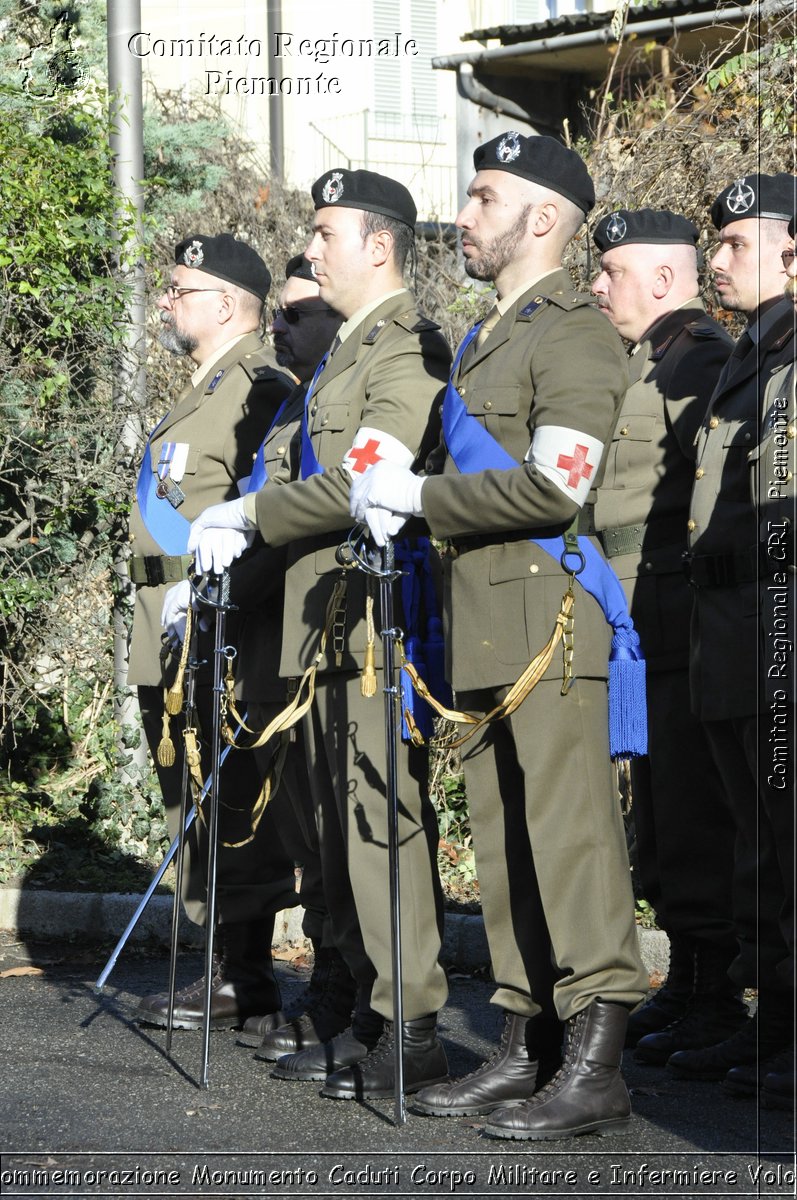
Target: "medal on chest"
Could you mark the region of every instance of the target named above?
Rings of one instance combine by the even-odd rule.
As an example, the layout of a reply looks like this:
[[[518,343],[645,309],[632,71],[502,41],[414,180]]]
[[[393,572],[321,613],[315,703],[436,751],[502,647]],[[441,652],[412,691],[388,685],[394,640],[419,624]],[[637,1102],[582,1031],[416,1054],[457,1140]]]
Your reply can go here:
[[[166,499],[176,510],[185,501],[186,495],[178,484],[185,472],[189,447],[187,443],[164,442],[161,448],[159,460],[156,469],[159,481],[156,487],[156,494],[159,499]]]

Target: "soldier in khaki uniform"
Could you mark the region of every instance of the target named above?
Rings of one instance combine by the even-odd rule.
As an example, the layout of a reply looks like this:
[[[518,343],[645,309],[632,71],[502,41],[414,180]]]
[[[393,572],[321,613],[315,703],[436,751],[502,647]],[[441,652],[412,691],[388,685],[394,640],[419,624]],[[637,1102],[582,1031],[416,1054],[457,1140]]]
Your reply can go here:
[[[630,384],[609,446],[602,485],[591,497],[596,535],[625,588],[646,659],[649,738],[648,756],[631,762],[634,825],[642,894],[650,902],[670,940],[670,967],[666,984],[629,1021],[627,1044],[638,1044],[639,1060],[663,1064],[675,1049],[714,1043],[739,1028],[748,1012],[726,971],[737,951],[731,914],[735,829],[704,729],[690,711],[688,663],[692,594],[683,571],[689,501],[695,470],[695,436],[721,370],[732,348],[732,339],[706,313],[699,296],[696,244],[699,230],[691,221],[668,211],[622,209],[600,220],[592,236],[601,254],[601,270],[591,288],[600,306],[619,333],[631,343],[629,358]]]
[[[271,277],[263,261],[250,247],[226,233],[215,237],[195,233],[177,245],[171,281],[159,302],[165,346],[176,354],[189,354],[197,365],[192,379],[150,439],[131,516],[132,576],[137,585],[128,680],[137,686],[143,725],[158,773],[172,836],[176,834],[182,774],[181,717],[171,719],[171,736],[177,756],[173,766],[161,766],[156,753],[163,734],[164,684],[174,677],[177,653],[161,661],[162,610],[169,585],[185,578],[191,557],[186,548],[190,522],[209,502],[236,496],[251,472],[254,455],[280,403],[292,389],[293,380],[279,370],[257,332]],[[270,961],[274,913],[296,903],[293,862],[279,840],[275,810],[266,814],[252,843],[237,850],[220,848],[218,881],[219,949],[217,975],[213,980],[211,1016],[214,1028],[235,1025],[253,1015],[277,1014],[281,1001]],[[191,919],[202,925],[205,915],[205,848],[196,822],[189,837],[183,902]],[[197,706],[203,741],[202,770],[206,778],[210,769],[209,739],[212,727],[212,635],[201,635],[199,656],[209,664],[198,673]],[[254,804],[261,783],[252,756],[232,753],[222,767],[221,790]],[[201,982],[177,993],[176,1027],[201,1027],[203,986]],[[251,827],[246,803],[220,809],[220,838],[227,843],[243,839]],[[160,994],[142,999],[137,1015],[143,1021],[165,1025],[167,996]],[[228,631],[233,645],[237,635],[233,620]]]
[[[233,551],[242,531],[256,525],[268,545],[289,545],[280,674],[296,678],[315,656],[333,588],[341,573],[335,553],[351,526],[348,507],[350,479],[379,457],[409,466],[426,456],[426,429],[439,403],[451,356],[435,325],[419,314],[402,281],[403,264],[412,247],[416,208],[404,186],[371,171],[326,172],[312,189],[317,215],[307,256],[314,264],[322,298],[347,318],[307,393],[300,480],[261,490],[255,497],[213,508],[194,524],[190,542],[200,558],[227,541]],[[353,1027],[319,1051],[295,1038],[297,1054],[280,1060],[280,1072],[292,1079],[327,1077],[323,1095],[345,1099],[393,1094],[392,994],[383,705],[379,697],[363,698],[360,680],[368,638],[367,587],[360,573],[347,572],[344,599],[316,680],[316,700],[305,724],[309,776],[318,819],[324,886],[337,944],[358,982],[359,994]],[[405,1086],[409,1092],[446,1075],[445,1055],[435,1033],[436,1015],[448,992],[439,960],[442,912],[436,865],[437,826],[427,791],[427,757],[423,748],[407,747],[399,755],[399,819],[404,985]],[[280,1035],[273,1051],[292,1049]]]
[[[510,132],[477,148],[468,202],[457,217],[468,274],[495,282],[498,298],[483,340],[469,343],[453,373],[444,408],[458,414],[450,427],[444,410],[445,444],[432,465],[443,473],[425,478],[379,463],[352,490],[353,511],[381,535],[392,534],[408,514],[423,515],[434,537],[452,539],[445,600],[448,672],[461,708],[480,715],[491,711],[550,636],[568,580],[559,560],[566,533],[598,473],[626,386],[627,368],[621,341],[585,296],[575,294],[560,258],[594,202],[594,188],[581,158],[553,140]],[[631,1107],[619,1070],[628,1012],[643,998],[647,981],[638,953],[624,831],[609,758],[606,678],[610,636],[600,605],[575,582],[574,681],[562,695],[562,657],[555,658],[542,680],[511,716],[488,726],[462,751],[483,909],[497,989],[491,1001],[505,1011],[501,1043],[494,1057],[465,1079],[422,1089],[413,1107],[427,1115],[491,1114],[485,1129],[498,1138],[560,1138],[593,1130],[611,1131],[626,1125]],[[488,454],[484,430],[517,465],[478,467]],[[459,457],[459,429],[465,426],[475,434],[474,463]],[[555,538],[555,557],[531,538]],[[564,1029],[564,1067],[556,1072]],[[385,517],[385,509],[399,514],[395,524]]]
[[[769,435],[762,413],[769,378],[794,360],[794,310],[783,292],[785,280],[781,252],[792,248],[787,224],[794,211],[795,176],[751,175],[737,180],[719,195],[710,214],[722,241],[710,262],[720,303],[745,314],[749,323],[721,375],[698,435],[696,476],[689,517],[689,571],[695,591],[690,668],[693,706],[705,725],[738,828],[734,913],[739,950],[730,972],[737,985],[758,988],[758,1012],[736,1035],[709,1048],[675,1052],[667,1067],[681,1078],[724,1079],[733,1088],[737,1070],[769,1059],[793,1045],[794,997],[793,922],[793,756],[787,752],[794,711],[788,696],[781,710],[769,707],[770,666],[780,666],[779,643],[761,617],[762,581],[780,589],[781,567],[793,565],[793,540],[786,539],[783,565],[770,554],[758,482],[757,466]],[[791,777],[787,787],[779,768],[783,761]]]
[[[321,1041],[348,1026],[354,998],[354,980],[336,948],[323,892],[320,858],[300,727],[276,745],[274,738],[253,751],[261,779],[270,774],[279,781],[269,800],[282,842],[291,858],[302,865],[300,900],[305,910],[302,930],[314,949],[313,973],[307,989],[290,1015],[291,1030],[299,1022],[304,1039]],[[295,478],[299,467],[293,436],[298,432],[304,405],[305,388],[343,318],[321,300],[310,262],[297,254],[286,264],[286,278],[272,324],[277,364],[291,371],[300,381],[280,407],[257,453],[248,487],[251,492],[273,480]],[[284,707],[289,697],[287,681],[278,675],[282,635],[286,548],[266,548],[258,537],[255,544],[230,570],[230,596],[238,623],[235,664],[236,696],[246,711],[249,728],[261,732]],[[265,1036],[283,1025],[274,1013],[247,1018],[238,1044],[259,1048]],[[172,622],[182,619],[190,598],[180,594],[179,584],[170,594]],[[244,745],[256,739],[244,734]]]

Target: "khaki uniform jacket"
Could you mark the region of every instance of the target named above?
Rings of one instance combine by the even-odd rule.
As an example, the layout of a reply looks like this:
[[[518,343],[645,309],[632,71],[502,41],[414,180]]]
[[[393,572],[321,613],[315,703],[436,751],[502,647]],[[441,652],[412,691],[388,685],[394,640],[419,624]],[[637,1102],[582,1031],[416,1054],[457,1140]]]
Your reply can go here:
[[[526,540],[531,536],[554,536],[568,529],[579,506],[538,470],[524,461],[536,428],[553,424],[581,431],[607,444],[627,385],[627,358],[618,335],[585,295],[575,295],[568,275],[563,269],[542,279],[511,306],[475,353],[466,352],[455,381],[468,409],[521,465],[516,468],[461,475],[448,455],[442,465],[444,478],[428,478],[422,491],[423,512],[433,536],[452,539],[458,556],[448,559],[445,620],[448,678],[457,691],[510,685],[551,636],[567,580],[559,562]],[[606,677],[610,632],[597,601],[576,586],[574,671],[578,676]],[[540,294],[548,299],[527,318],[520,314],[529,301]],[[556,655],[545,678],[561,678],[562,662]],[[440,470],[440,454],[435,454],[429,464],[431,470]]]
[[[763,395],[761,440],[751,459],[751,489],[759,520],[759,538],[768,569],[762,571],[759,583],[762,643],[761,654],[762,672],[766,682],[766,699],[768,704],[795,703],[795,671],[794,648],[797,580],[795,552],[795,476],[797,472],[797,412],[795,394],[797,371],[792,363],[776,368],[767,382]]]
[[[701,300],[696,299],[656,321],[629,359],[630,384],[607,452],[602,487],[593,495],[595,528],[609,560],[624,585],[635,626],[639,634],[648,670],[686,668],[689,660],[689,630],[693,596],[683,571],[690,497],[695,470],[695,437],[733,341],[717,322],[707,316]],[[624,550],[628,537],[638,538],[639,550]]]
[[[178,510],[190,523],[208,506],[238,497],[237,480],[251,475],[253,459],[280,402],[294,386],[294,380],[277,369],[272,350],[264,346],[258,334],[253,332],[236,343],[209,371],[196,387],[186,388],[158,430],[151,446],[152,469],[155,473],[163,441],[186,442],[189,447],[185,472],[179,484],[186,497]],[[160,621],[163,599],[170,585],[137,587],[128,672],[128,684],[156,686],[161,683],[160,652],[162,630]],[[133,555],[160,555],[164,552],[146,528],[134,498],[130,519],[130,537]]]
[[[725,585],[697,587],[692,625],[690,680],[693,709],[704,720],[720,720],[753,715],[757,710],[759,694],[759,584],[757,575],[766,543],[761,541],[760,517],[751,499],[751,469],[767,451],[762,449],[761,413],[771,378],[794,360],[794,318],[792,304],[784,300],[783,309],[773,326],[743,357],[737,366],[732,360],[720,379],[698,434],[696,475],[690,507],[689,547],[692,554],[738,565],[739,580]]]
[[[450,350],[435,324],[419,314],[409,292],[400,293],[369,313],[332,355],[317,382],[310,404],[308,428],[313,447],[324,472],[310,478],[263,489],[257,496],[257,524],[266,543],[277,546],[288,543],[281,675],[296,676],[308,666],[316,652],[335,578],[341,573],[334,554],[353,526],[348,507],[351,476],[342,464],[361,425],[374,428],[398,438],[420,462],[427,454],[430,422],[436,418],[450,364]],[[344,627],[320,668],[351,670],[361,666],[366,642],[365,581],[361,572],[349,573]],[[312,539],[296,545],[297,539]]]

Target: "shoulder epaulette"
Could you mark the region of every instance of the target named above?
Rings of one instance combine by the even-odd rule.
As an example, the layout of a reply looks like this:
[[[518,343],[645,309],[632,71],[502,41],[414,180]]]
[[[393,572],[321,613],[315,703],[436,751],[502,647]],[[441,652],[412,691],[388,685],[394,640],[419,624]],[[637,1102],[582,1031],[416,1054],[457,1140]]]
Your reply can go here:
[[[712,339],[722,337],[722,332],[721,328],[708,321],[698,319],[685,325],[686,330],[694,337],[701,339]]]
[[[594,297],[583,293],[569,292],[553,292],[546,296],[545,299],[563,309],[567,311],[582,307],[596,307],[596,301]]]
[[[265,347],[247,354],[237,361],[252,381],[261,381],[280,374],[271,359],[271,352]]]
[[[412,333],[432,332],[440,329],[439,325],[430,319],[418,313],[413,309],[404,312],[394,317],[393,322],[402,328]]]

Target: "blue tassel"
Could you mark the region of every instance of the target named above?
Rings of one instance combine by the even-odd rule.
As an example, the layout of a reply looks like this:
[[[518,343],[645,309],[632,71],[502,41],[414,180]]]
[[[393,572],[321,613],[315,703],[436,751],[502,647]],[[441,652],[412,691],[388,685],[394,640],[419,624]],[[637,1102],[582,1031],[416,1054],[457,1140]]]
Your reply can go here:
[[[431,693],[435,699],[446,707],[451,707],[453,703],[453,696],[450,686],[445,678],[445,649],[441,619],[437,616],[429,616],[427,624],[427,637],[423,644],[424,655],[427,666],[427,673],[424,677]]]
[[[612,759],[638,757],[647,754],[646,668],[637,633],[631,626],[616,629],[612,640],[609,664],[609,729],[610,751]]]

